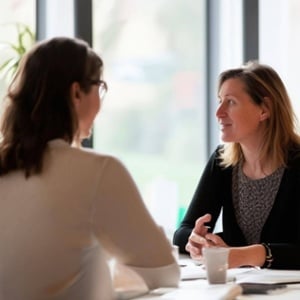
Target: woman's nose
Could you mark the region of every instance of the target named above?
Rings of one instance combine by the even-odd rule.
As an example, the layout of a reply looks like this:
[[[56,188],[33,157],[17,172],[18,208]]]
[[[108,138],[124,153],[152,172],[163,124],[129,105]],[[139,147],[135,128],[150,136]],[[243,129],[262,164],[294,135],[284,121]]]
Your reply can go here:
[[[219,105],[216,111],[216,116],[217,118],[224,117],[226,115],[226,111],[223,104],[222,103],[220,104]]]

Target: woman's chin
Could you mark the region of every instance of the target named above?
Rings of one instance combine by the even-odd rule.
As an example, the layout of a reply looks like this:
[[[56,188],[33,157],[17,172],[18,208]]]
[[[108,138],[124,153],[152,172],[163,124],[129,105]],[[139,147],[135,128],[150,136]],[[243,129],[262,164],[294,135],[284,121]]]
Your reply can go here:
[[[234,142],[234,141],[231,137],[227,136],[221,136],[221,140],[226,143]]]

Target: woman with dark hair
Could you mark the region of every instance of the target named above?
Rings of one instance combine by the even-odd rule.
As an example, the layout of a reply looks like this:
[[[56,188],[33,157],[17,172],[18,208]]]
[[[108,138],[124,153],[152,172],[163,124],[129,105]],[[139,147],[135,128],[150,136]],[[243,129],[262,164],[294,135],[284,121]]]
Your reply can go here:
[[[220,75],[218,92],[219,104],[216,114],[221,130],[221,138],[225,144],[219,146],[212,155],[203,173],[191,203],[181,225],[174,235],[174,243],[179,246],[181,252],[189,252],[194,259],[202,259],[202,248],[216,246],[230,247],[229,266],[236,267],[247,265],[283,269],[300,269],[300,138],[297,133],[296,120],[286,88],[276,71],[269,66],[255,62],[251,62],[239,68],[227,70]],[[223,231],[215,234],[208,232],[207,225],[213,230],[222,210]]]
[[[108,258],[113,258],[115,262],[135,272],[144,282],[149,290],[162,286],[177,286],[179,279],[179,268],[172,255],[170,244],[161,230],[155,223],[144,205],[139,192],[130,174],[120,161],[112,156],[99,154],[79,147],[83,138],[89,138],[94,119],[100,109],[107,87],[102,78],[103,63],[100,57],[82,40],[62,37],[40,42],[25,56],[15,77],[8,90],[1,128],[0,157],[0,298],[8,300],[61,299],[84,300],[101,299],[114,299],[115,295],[107,261]]]

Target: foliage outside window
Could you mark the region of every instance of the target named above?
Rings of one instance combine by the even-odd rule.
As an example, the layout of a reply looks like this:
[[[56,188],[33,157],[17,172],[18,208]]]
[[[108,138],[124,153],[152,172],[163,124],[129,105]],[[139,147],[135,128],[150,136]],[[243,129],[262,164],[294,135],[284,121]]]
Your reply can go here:
[[[206,120],[205,73],[205,1],[181,0],[152,1],[120,0],[102,0],[93,2],[93,35],[93,46],[103,56],[105,64],[104,76],[109,85],[109,91],[94,129],[94,145],[98,151],[111,153],[121,158],[133,175],[146,203],[157,222],[170,234],[178,224],[193,194],[206,158],[205,145],[206,136],[205,129]]]

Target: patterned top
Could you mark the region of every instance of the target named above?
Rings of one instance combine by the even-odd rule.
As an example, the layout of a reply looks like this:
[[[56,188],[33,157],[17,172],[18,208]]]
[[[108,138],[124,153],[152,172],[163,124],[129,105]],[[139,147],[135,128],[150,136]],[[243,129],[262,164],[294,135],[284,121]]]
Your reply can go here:
[[[284,167],[279,168],[271,174],[261,179],[251,179],[244,174],[242,170],[242,163],[233,168],[232,190],[233,196],[233,203],[238,224],[240,227],[245,237],[248,244],[259,243],[262,229],[271,210],[277,193],[279,188],[280,182],[284,172]]]

